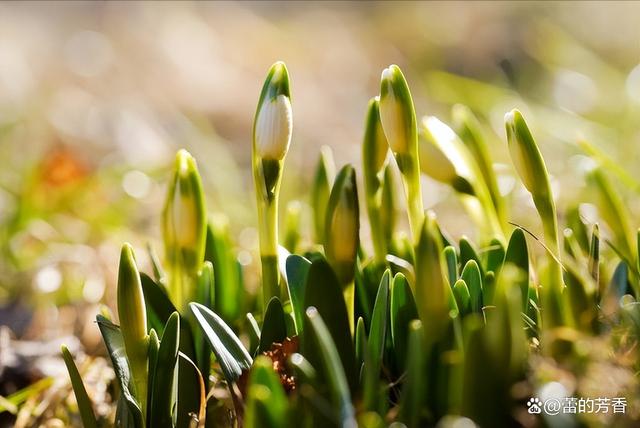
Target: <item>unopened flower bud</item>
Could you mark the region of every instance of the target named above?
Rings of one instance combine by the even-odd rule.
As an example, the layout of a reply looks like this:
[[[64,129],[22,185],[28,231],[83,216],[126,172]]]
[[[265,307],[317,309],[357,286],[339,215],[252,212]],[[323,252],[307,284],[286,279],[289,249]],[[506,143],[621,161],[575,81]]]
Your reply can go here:
[[[285,65],[281,62],[277,62],[271,67],[261,93],[255,119],[253,135],[256,153],[260,159],[281,161],[288,151],[292,133],[292,112],[289,89],[289,76]]]
[[[325,226],[325,250],[328,259],[343,285],[350,283],[353,279],[355,272],[355,265],[359,240],[359,208],[355,172],[351,165],[345,165],[338,174],[330,195]]]
[[[414,150],[417,143],[417,124],[412,98],[406,80],[399,67],[395,65],[392,65],[383,70],[381,78],[380,101],[380,120],[390,147],[393,152],[397,154],[411,153]]]

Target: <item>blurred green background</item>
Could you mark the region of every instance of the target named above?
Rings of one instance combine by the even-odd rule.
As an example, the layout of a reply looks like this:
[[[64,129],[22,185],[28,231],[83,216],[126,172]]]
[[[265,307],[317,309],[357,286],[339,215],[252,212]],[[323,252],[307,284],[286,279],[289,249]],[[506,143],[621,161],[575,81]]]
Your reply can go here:
[[[512,199],[512,221],[539,232],[530,198],[513,177],[504,140],[503,113],[515,107],[523,111],[537,137],[551,173],[560,208],[580,200],[583,216],[595,216],[584,188],[583,172],[591,166],[585,152],[604,162],[615,177],[633,212],[638,212],[640,198],[629,197],[640,190],[635,168],[639,161],[640,65],[640,4],[629,2],[538,3],[476,2],[349,2],[131,3],[0,3],[0,324],[11,338],[49,340],[76,335],[87,348],[101,346],[92,320],[100,304],[112,302],[119,245],[128,240],[141,249],[149,242],[158,247],[160,213],[172,157],[180,147],[189,150],[198,160],[208,197],[209,212],[227,214],[250,283],[257,259],[256,215],[250,168],[251,127],[259,91],[268,67],[278,59],[286,62],[292,77],[294,132],[283,181],[283,202],[306,197],[321,145],[331,145],[339,166],[350,161],[360,168],[360,153],[365,111],[369,98],[377,94],[381,69],[392,63],[400,64],[411,86],[418,114],[435,115],[448,122],[452,104],[466,103],[482,118],[491,136],[490,150],[499,163],[501,190]],[[448,188],[425,178],[424,204],[435,209],[444,228],[454,237],[475,232]]]

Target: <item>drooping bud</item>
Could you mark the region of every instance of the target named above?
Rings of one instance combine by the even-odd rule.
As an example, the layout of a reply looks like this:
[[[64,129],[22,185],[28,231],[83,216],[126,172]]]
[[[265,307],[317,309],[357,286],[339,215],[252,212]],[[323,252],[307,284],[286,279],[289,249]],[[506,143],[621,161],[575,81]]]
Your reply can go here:
[[[469,181],[473,175],[468,152],[453,130],[447,125],[434,116],[429,116],[422,119],[422,130],[424,138],[421,139],[419,148],[421,169],[433,179],[452,186],[456,190],[463,193],[474,194],[474,189]]]

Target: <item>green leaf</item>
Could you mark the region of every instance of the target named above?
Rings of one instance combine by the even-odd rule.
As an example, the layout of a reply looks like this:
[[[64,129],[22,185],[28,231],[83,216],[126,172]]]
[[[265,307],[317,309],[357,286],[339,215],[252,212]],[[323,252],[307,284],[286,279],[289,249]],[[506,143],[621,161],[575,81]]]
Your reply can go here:
[[[406,363],[408,373],[412,374],[407,378],[402,390],[400,402],[400,411],[398,416],[398,420],[403,422],[410,427],[414,427],[423,426],[425,407],[426,385],[425,378],[426,378],[425,355],[424,334],[422,324],[419,320],[415,320],[410,323],[408,333],[408,359]]]
[[[364,320],[362,317],[359,317],[356,324],[355,339],[355,347],[356,367],[359,373],[360,372],[365,359],[365,357],[367,350],[367,338]]]
[[[332,338],[331,334],[320,313],[315,307],[309,307],[306,312],[306,319],[308,323],[305,329],[305,334],[311,336],[309,340],[305,339],[308,344],[313,343],[315,349],[304,349],[307,356],[313,355],[318,359],[330,391],[331,400],[338,412],[339,427],[348,428],[357,427],[355,416],[355,412],[351,400],[349,384],[343,363],[338,352],[336,344]],[[351,362],[351,368],[353,365],[353,356]]]
[[[459,273],[458,272],[458,265],[457,254],[455,248],[451,246],[447,246],[444,250],[444,256],[447,266],[449,284],[452,286],[457,281]]]
[[[339,353],[342,364],[349,380],[349,385],[355,387],[356,380],[355,361],[355,352],[350,330],[347,312],[341,288],[337,278],[328,263],[323,259],[316,259],[311,265],[307,277],[304,305],[305,309],[313,306],[326,322],[326,326]],[[318,359],[306,352],[306,333],[303,337],[303,353],[311,362],[313,366],[318,366]]]
[[[149,427],[172,427],[172,412],[176,396],[174,381],[174,375],[178,358],[179,346],[180,318],[176,311],[170,317],[164,329],[157,356],[157,362],[154,366],[154,371],[149,416]]]
[[[471,312],[471,299],[469,290],[464,280],[460,279],[454,284],[453,288],[453,292],[460,314],[464,316]]]
[[[124,347],[124,341],[119,327],[100,315],[98,315],[96,319],[113,366],[123,398],[125,402],[125,419],[131,419],[134,428],[142,428],[144,425],[142,414],[139,404],[132,391],[133,387],[133,382],[129,365]]]
[[[484,305],[483,296],[483,287],[480,269],[476,262],[473,260],[469,260],[464,267],[461,278],[464,282],[470,299],[470,309],[472,312],[481,313]]]
[[[519,228],[515,228],[510,238],[504,260],[504,265],[512,264],[523,273],[515,279],[519,281],[516,285],[520,288],[522,299],[522,306],[523,310],[527,308],[529,292],[529,260],[528,249],[525,236],[523,230]]]
[[[195,363],[187,356],[180,351],[178,354],[178,371],[179,375],[177,389],[177,406],[176,427],[191,427],[195,419],[202,421],[205,415],[206,397],[204,382],[202,376]]]
[[[93,404],[86,390],[80,374],[70,353],[67,347],[64,344],[61,349],[63,358],[69,374],[71,382],[78,406],[81,418],[84,428],[97,428],[97,422],[93,410]]]
[[[155,329],[157,333],[161,335],[165,324],[173,312],[178,311],[170,300],[163,286],[156,282],[147,275],[141,272],[140,275],[144,297],[149,328]]]
[[[629,277],[627,264],[623,261],[620,261],[616,267],[612,276],[609,286],[610,294],[611,292],[616,298],[617,301],[626,294],[631,292],[629,285]]]
[[[255,318],[252,313],[247,313],[245,317],[246,317],[246,323],[247,327],[246,330],[249,337],[249,354],[254,355],[258,352],[258,348],[260,341],[261,332],[258,324]]]
[[[504,261],[505,254],[505,250],[503,245],[500,240],[496,239],[492,239],[489,245],[486,249],[486,258],[485,271],[492,271],[497,274],[498,274],[501,267]]]
[[[460,266],[465,266],[470,260],[474,260],[480,269],[482,275],[484,276],[484,271],[479,257],[473,245],[468,238],[463,236],[459,241],[460,255]]]
[[[589,256],[589,271],[596,284],[598,284],[599,280],[600,254],[600,248],[599,227],[597,223],[592,226],[593,228],[591,238]]]
[[[205,252],[204,259],[213,263],[214,273],[214,283],[218,285],[214,289],[214,309],[224,320],[229,321],[235,320],[240,314],[242,298],[242,285],[237,262],[229,232],[228,220],[222,215],[215,215],[210,220],[206,231]]]
[[[258,352],[262,353],[270,349],[273,343],[282,343],[287,336],[285,320],[285,315],[280,300],[276,297],[272,297],[268,304],[264,318],[263,325],[261,330],[260,341]]]
[[[230,386],[238,380],[243,370],[248,370],[253,361],[249,354],[239,339],[227,324],[219,316],[209,309],[202,305],[197,303],[190,303],[190,308],[203,331],[210,344],[226,380]]]
[[[456,304],[452,294],[451,287],[445,277],[446,268],[443,255],[442,242],[434,214],[430,211],[425,218],[415,251],[416,265],[416,280],[415,287],[417,308],[424,325],[425,334],[430,343],[435,343],[444,337],[449,321],[450,304]]]
[[[149,407],[151,404],[155,379],[155,371],[157,363],[157,359],[160,345],[160,341],[155,330],[152,328],[149,334],[148,359],[148,369],[147,392],[147,402]],[[146,418],[147,424],[149,424],[150,416],[150,406],[146,413]]]
[[[391,275],[389,270],[386,270],[379,285],[377,296],[375,301],[371,324],[367,344],[367,351],[365,355],[364,372],[364,408],[372,411],[377,410],[379,396],[378,396],[380,372],[382,364],[382,360],[385,347],[388,322],[389,308],[389,292]]]
[[[279,378],[274,371],[272,359],[263,355],[256,358],[251,370],[249,379],[246,409],[245,427],[250,428],[275,428],[280,427],[286,424],[288,406],[288,401]]]
[[[609,227],[614,237],[614,242],[628,260],[635,260],[635,246],[633,240],[633,231],[626,206],[618,191],[613,187],[601,167],[597,167],[588,173],[587,180],[597,197],[599,212]]]
[[[298,335],[302,332],[305,308],[304,305],[304,298],[308,272],[311,265],[310,261],[303,257],[298,255],[292,255],[286,258],[286,274],[287,284],[289,291],[296,328]]]
[[[407,360],[408,337],[409,327],[411,321],[418,318],[417,308],[411,288],[407,280],[403,274],[399,273],[394,276],[391,287],[390,308],[390,313],[391,335],[397,361],[396,361],[400,368],[404,367]]]

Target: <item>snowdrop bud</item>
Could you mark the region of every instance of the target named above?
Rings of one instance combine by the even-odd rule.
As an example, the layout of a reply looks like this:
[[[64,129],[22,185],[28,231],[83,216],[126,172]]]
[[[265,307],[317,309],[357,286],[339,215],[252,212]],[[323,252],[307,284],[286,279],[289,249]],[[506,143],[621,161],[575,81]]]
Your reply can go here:
[[[522,115],[518,110],[515,109],[505,115],[505,123],[508,145],[512,161],[519,176],[524,185],[527,189],[535,197],[548,197],[550,194],[550,187],[548,175],[542,156],[536,143]]]
[[[399,67],[395,65],[392,65],[382,71],[380,94],[380,119],[391,150],[396,154],[400,154],[409,153],[416,149],[417,141],[417,131],[415,111],[411,95],[406,80]]]
[[[281,161],[288,151],[292,133],[292,113],[289,88],[289,76],[285,65],[281,62],[277,62],[271,67],[261,93],[254,123],[253,138],[257,156],[262,159]]]
[[[171,266],[179,263],[184,264],[183,268],[195,272],[199,269],[204,257],[204,249],[206,225],[206,211],[203,190],[195,159],[185,150],[181,150],[177,153],[173,177],[169,187],[167,198],[163,213],[163,231],[167,260]]]
[[[328,259],[342,284],[347,284],[352,281],[355,273],[355,266],[359,241],[359,207],[355,172],[353,166],[345,165],[338,175],[332,189],[326,215],[325,231],[326,235],[325,242],[325,251]]]
[[[374,97],[369,102],[365,127],[365,133],[363,141],[363,163],[365,174],[372,177],[382,172],[387,162],[387,157],[389,146],[380,122],[379,101],[379,97]]]
[[[121,251],[117,288],[118,312],[121,327],[127,353],[140,347],[147,335],[147,323],[144,297],[140,278],[136,264],[132,247],[128,244],[124,244]]]

